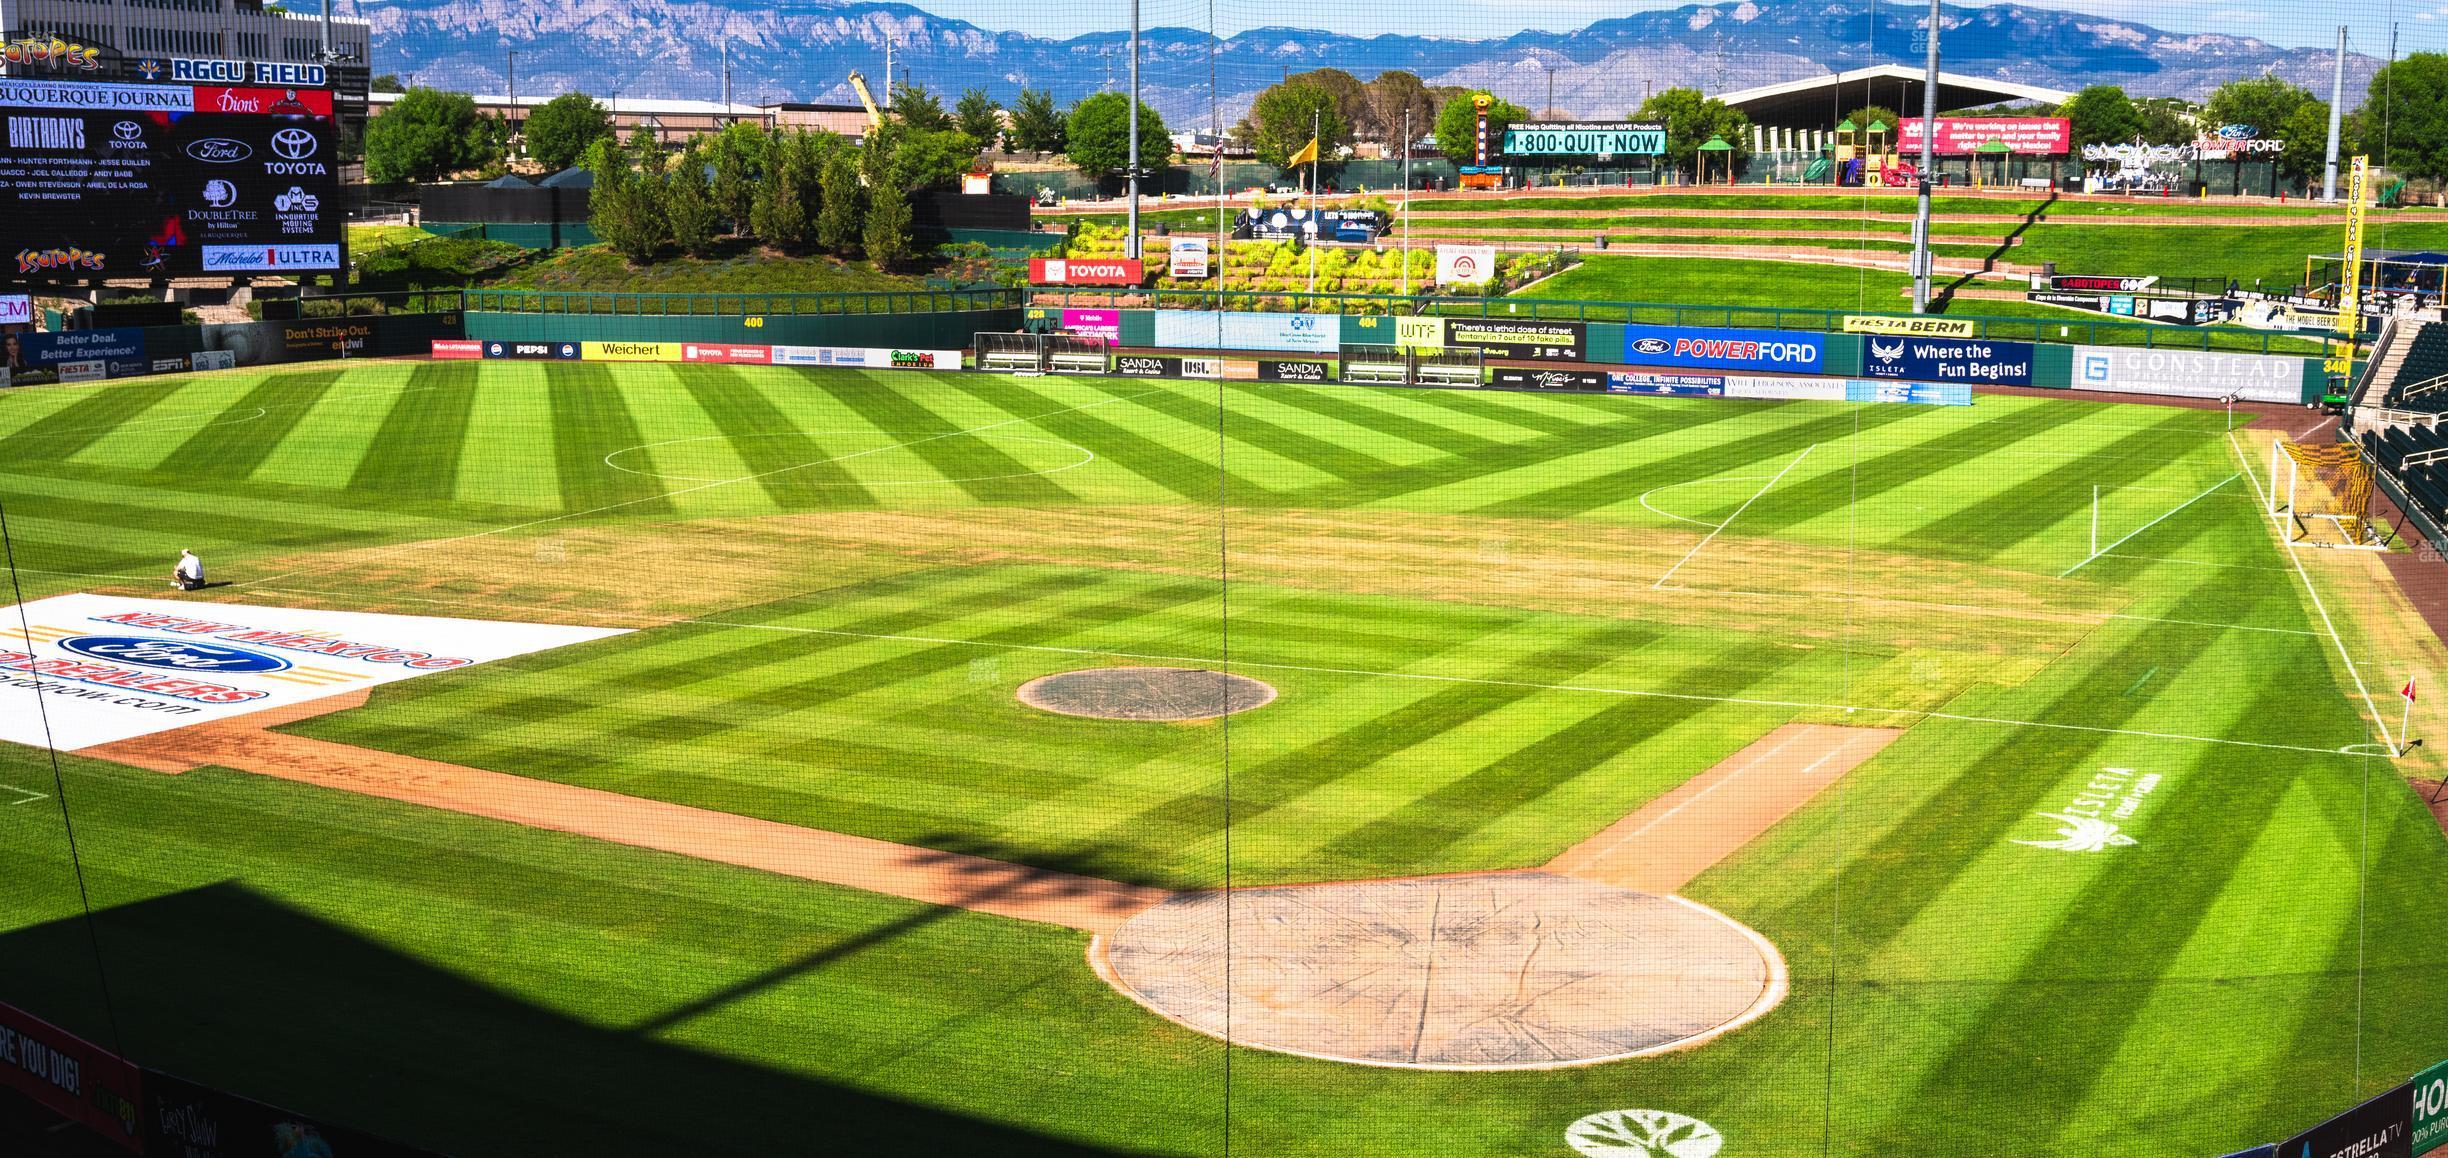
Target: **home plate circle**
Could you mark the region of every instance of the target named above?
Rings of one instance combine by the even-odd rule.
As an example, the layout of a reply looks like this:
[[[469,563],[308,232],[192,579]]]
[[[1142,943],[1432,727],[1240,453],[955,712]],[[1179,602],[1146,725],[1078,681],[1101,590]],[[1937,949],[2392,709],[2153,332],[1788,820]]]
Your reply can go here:
[[[1112,667],[1060,673],[1032,680],[1018,688],[1017,697],[1029,706],[1061,714],[1093,718],[1144,721],[1207,720],[1264,706],[1277,696],[1274,687],[1251,678],[1203,669],[1163,667]]]
[[[1784,998],[1788,984],[1782,956],[1760,935],[1702,904],[1543,872],[1501,872],[1394,880],[1183,893],[1137,915],[1091,946],[1092,961],[1109,984],[1166,1019],[1234,1044],[1356,1064],[1443,1070],[1539,1069],[1588,1064],[1659,1053],[1697,1044],[1760,1017]]]

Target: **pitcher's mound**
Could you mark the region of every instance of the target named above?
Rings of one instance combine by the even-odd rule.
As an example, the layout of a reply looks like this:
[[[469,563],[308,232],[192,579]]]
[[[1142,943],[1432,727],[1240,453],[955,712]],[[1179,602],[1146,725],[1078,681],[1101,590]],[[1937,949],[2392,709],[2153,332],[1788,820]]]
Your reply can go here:
[[[1658,1053],[1706,1040],[1764,1014],[1787,992],[1783,959],[1764,937],[1696,903],[1538,872],[1514,872],[1182,894],[1148,909],[1090,949],[1099,975],[1153,1012],[1203,1033],[1251,1047],[1368,1065],[1457,1070],[1554,1068]]]
[[[1032,680],[1018,689],[1018,699],[1030,706],[1060,714],[1117,720],[1166,721],[1209,719],[1261,707],[1275,698],[1276,690],[1260,680],[1208,670],[1161,667],[1119,667],[1061,673]]]

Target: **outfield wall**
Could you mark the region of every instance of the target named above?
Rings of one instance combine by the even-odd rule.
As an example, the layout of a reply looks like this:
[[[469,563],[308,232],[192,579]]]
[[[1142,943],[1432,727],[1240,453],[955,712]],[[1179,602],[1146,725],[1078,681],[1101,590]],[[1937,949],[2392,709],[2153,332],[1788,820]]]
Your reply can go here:
[[[2327,379],[2321,358],[2224,351],[1772,329],[1594,322],[1505,315],[1469,316],[1330,315],[1223,311],[1029,308],[1031,326],[1104,337],[1119,349],[1328,356],[1353,347],[1480,350],[1490,363],[1636,369],[1677,374],[1797,375],[1970,386],[2020,386],[2200,398],[2238,397],[2254,401],[2312,405],[2323,393]]]
[[[803,315],[679,315],[468,312],[465,337],[481,341],[564,342],[684,342],[853,347],[967,348],[976,333],[1019,330],[1024,312],[1017,308],[923,313],[846,313]]]

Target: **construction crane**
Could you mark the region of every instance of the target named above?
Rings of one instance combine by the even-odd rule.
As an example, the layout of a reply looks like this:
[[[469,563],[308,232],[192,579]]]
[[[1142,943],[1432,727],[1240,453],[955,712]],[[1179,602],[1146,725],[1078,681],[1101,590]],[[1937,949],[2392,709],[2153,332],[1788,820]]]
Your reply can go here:
[[[849,82],[864,107],[871,122],[871,127],[880,129],[883,125],[883,117],[871,94],[864,76],[856,70],[851,70],[848,75]]]

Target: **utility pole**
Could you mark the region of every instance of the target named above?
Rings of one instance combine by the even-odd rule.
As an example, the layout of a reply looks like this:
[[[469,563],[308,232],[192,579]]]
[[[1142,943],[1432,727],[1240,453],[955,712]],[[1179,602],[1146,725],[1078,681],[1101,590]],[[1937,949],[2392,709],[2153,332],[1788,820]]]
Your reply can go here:
[[[1922,108],[1922,139],[1917,176],[1917,198],[1912,236],[1913,314],[1927,314],[1931,297],[1932,259],[1929,245],[1934,144],[1938,129],[1937,120],[1942,0],[1931,0],[1928,19],[1927,51]]]
[[[506,77],[507,81],[507,97],[510,110],[514,111],[516,106],[515,71],[515,59],[518,51],[511,49],[508,54]]]
[[[722,62],[723,76],[722,93],[725,125],[733,123],[733,98],[732,75],[728,40],[723,41]]]
[[[1310,185],[1310,212],[1307,224],[1308,236],[1305,241],[1309,259],[1307,293],[1314,295],[1317,262],[1316,245],[1322,238],[1318,217],[1318,170],[1323,148],[1319,138],[1322,127],[1322,106],[1313,110],[1313,128]]]
[[[2336,199],[2347,28],[2341,24],[2337,30],[2335,59],[2327,129],[2322,201],[2333,203]]]
[[[1138,261],[1143,256],[1140,232],[1140,176],[1141,164],[1139,130],[1140,58],[1140,0],[1130,0],[1129,77],[1129,104],[1127,122],[1129,137],[1127,187],[1128,206],[1125,258]]]
[[[1541,116],[1553,116],[1555,107],[1554,96],[1554,68],[1551,63],[1545,66],[1546,80],[1546,101]]]
[[[896,43],[895,39],[887,37],[884,46],[885,50],[883,107],[886,112],[891,110],[893,97],[893,50]]]

